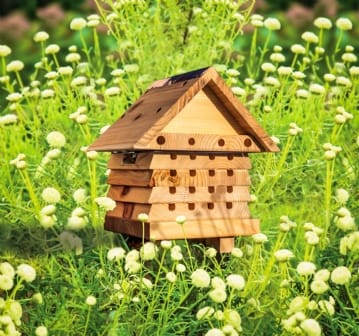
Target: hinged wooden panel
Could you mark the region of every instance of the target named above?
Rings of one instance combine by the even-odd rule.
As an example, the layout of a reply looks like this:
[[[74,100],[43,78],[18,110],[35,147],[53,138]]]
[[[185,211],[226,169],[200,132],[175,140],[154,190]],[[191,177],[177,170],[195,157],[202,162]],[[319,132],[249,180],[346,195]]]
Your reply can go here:
[[[259,152],[261,151],[250,135],[232,135],[202,134],[194,134],[172,133],[159,132],[153,140],[148,144],[147,148],[157,150],[177,150],[179,149],[189,151],[209,151],[216,152],[214,151],[249,152]]]
[[[108,166],[109,169],[186,169],[224,169],[228,168],[245,169],[251,169],[251,164],[250,159],[244,154],[237,154],[219,155],[209,154],[205,155],[194,152],[186,154],[172,153],[174,154],[164,154],[156,153],[152,152],[143,152],[137,153],[135,162],[131,164],[124,162],[125,154],[112,154],[109,161]]]
[[[105,229],[138,237],[142,237],[143,229],[145,233],[145,239],[155,240],[178,239],[192,239],[203,238],[226,237],[242,236],[251,235],[259,232],[259,219],[248,219],[234,218],[219,220],[186,221],[182,226],[172,221],[165,222],[165,221],[158,222],[144,223],[144,226],[141,222],[134,220],[129,220],[121,219],[107,215],[105,221]]]

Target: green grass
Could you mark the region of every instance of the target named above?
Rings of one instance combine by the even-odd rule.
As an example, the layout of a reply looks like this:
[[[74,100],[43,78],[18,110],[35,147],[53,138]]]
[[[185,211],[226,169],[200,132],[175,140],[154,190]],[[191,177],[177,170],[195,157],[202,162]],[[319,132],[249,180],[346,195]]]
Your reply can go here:
[[[248,12],[239,12],[239,4],[232,6],[207,0],[195,10],[191,1],[181,2],[181,12],[174,1],[159,2],[129,1],[119,7],[107,0],[100,17],[110,28],[116,51],[108,50],[94,28],[88,27],[73,32],[80,42],[78,46],[58,54],[49,54],[49,45],[57,41],[33,42],[39,59],[27,76],[4,47],[0,47],[0,107],[1,185],[0,218],[0,335],[45,335],[46,331],[37,327],[46,326],[49,335],[235,335],[356,335],[359,315],[358,278],[359,234],[356,220],[358,216],[358,135],[359,71],[354,50],[348,41],[350,31],[333,26],[330,30],[321,30],[313,24],[313,31],[319,38],[317,43],[305,41],[299,36],[292,44],[303,44],[304,54],[297,54],[271,42],[286,28],[271,31],[270,20],[241,36],[241,28],[248,19]],[[111,201],[98,198],[107,194],[106,169],[108,154],[86,153],[85,149],[99,134],[101,128],[114,122],[154,79],[213,64],[229,85],[269,134],[275,137],[281,149],[279,153],[250,155],[253,165],[251,172],[253,200],[251,210],[254,217],[260,218],[262,235],[236,238],[236,248],[231,254],[219,255],[199,243],[181,241],[154,245],[149,242],[136,254],[132,241],[125,237],[106,232],[102,228],[105,208],[112,206]],[[22,264],[29,264],[37,272],[34,280],[31,267],[24,273]],[[205,270],[198,280],[193,273],[199,269]],[[241,275],[234,282],[231,274]],[[251,46],[241,50],[241,45]]]

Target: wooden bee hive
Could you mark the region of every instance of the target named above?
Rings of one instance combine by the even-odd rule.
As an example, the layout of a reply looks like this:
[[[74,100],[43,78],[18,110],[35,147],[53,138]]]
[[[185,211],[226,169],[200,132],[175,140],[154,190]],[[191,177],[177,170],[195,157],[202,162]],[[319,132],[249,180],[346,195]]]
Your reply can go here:
[[[157,81],[127,110],[125,114],[92,144],[89,149],[99,151],[112,151],[108,167],[112,170],[107,181],[111,185],[108,195],[117,202],[116,208],[106,214],[105,229],[138,237],[154,240],[177,239],[206,239],[222,252],[229,252],[233,247],[235,236],[255,234],[259,231],[259,220],[251,218],[248,206],[250,181],[249,171],[251,164],[247,154],[253,152],[278,151],[277,146],[238,100],[213,68],[207,68]],[[148,221],[144,226],[136,219],[140,213],[148,213]],[[175,221],[178,215],[184,215],[187,219],[182,227]]]

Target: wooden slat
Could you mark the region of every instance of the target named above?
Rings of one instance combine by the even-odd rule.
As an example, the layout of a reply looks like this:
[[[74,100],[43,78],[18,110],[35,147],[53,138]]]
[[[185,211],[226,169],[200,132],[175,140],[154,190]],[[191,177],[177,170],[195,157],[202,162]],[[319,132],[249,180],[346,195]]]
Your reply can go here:
[[[225,186],[231,186],[236,185],[243,186],[250,185],[250,178],[247,170],[237,169],[230,170],[222,169],[213,170],[197,169],[192,172],[187,170],[180,170],[174,171],[176,175],[171,177],[171,170],[154,170],[151,182],[151,186],[216,186],[220,185]],[[213,172],[214,176],[210,176]],[[191,176],[192,173],[196,175]]]
[[[148,214],[150,212],[151,206],[152,205],[146,204],[124,203],[120,202],[116,202],[116,207],[112,210],[107,212],[107,216],[108,215],[112,217],[115,217],[127,219],[132,219],[137,220],[138,215],[142,213],[144,213]]]
[[[221,253],[230,253],[233,249],[235,245],[235,241],[234,237],[224,237],[220,238],[208,238],[204,240],[205,245],[214,247],[215,249]]]
[[[137,153],[136,160],[133,164],[124,162],[126,155],[124,154],[112,154],[109,161],[108,166],[109,169],[183,169],[231,169],[251,169],[251,164],[250,160],[247,156],[241,155],[235,155],[231,154],[227,155],[221,155],[207,154],[209,155],[198,154],[194,152],[186,154],[179,154],[175,153],[171,154],[163,154],[155,153],[154,155],[152,151],[150,152]]]
[[[152,179],[152,170],[111,170],[110,174],[108,178],[108,184],[115,185],[139,186],[150,186]]]
[[[247,135],[232,135],[202,134],[195,134],[171,133],[159,132],[147,146],[148,149],[161,150],[177,150],[179,149],[189,151],[210,151],[214,152],[218,151],[220,152],[227,151],[234,152],[232,151],[243,152],[260,152],[261,150],[256,144],[251,136]]]
[[[196,239],[205,238],[228,237],[251,235],[259,232],[259,219],[243,219],[235,218],[220,220],[186,221],[182,226],[173,221],[165,222],[158,222],[144,223],[144,225],[138,221],[121,219],[107,215],[105,221],[105,229],[142,238],[143,229],[145,233],[145,239],[155,240],[178,239]]]
[[[180,186],[178,187],[153,187],[149,199],[149,203],[153,204],[156,203],[174,203],[205,202],[233,202],[250,201],[249,186],[229,186],[228,188],[225,186],[209,187],[184,187]]]
[[[150,204],[149,200],[152,192],[152,188],[146,187],[140,187],[118,186],[111,186],[108,192],[107,196],[116,201],[126,202],[131,203],[137,203]]]

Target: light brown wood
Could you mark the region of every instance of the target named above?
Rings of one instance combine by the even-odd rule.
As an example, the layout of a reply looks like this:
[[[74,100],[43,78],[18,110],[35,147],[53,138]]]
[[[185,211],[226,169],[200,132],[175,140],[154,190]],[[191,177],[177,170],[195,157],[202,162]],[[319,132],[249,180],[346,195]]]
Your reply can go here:
[[[212,170],[199,169],[195,170],[154,170],[151,181],[151,186],[199,186],[235,186],[233,185],[243,186],[250,185],[250,178],[247,170],[237,169],[222,169]]]
[[[109,161],[108,166],[109,169],[227,169],[225,168],[234,169],[251,169],[251,163],[249,158],[246,154],[236,155],[231,154],[225,155],[215,155],[212,153],[206,155],[193,152],[186,154],[176,153],[168,154],[149,151],[150,152],[137,153],[135,162],[131,164],[124,162],[126,155],[124,154],[112,154]]]
[[[140,186],[150,186],[152,183],[152,170],[111,170],[107,180],[108,184],[115,185]]]
[[[152,188],[148,187],[136,187],[124,186],[120,186],[114,185],[116,186],[111,186],[108,192],[107,196],[116,201],[131,203],[138,203],[149,204],[150,197],[152,192],[153,192]]]
[[[150,142],[149,142],[146,148],[158,150],[177,150],[180,148],[186,151],[202,151],[217,152],[215,151],[224,152],[222,151],[232,152],[236,151],[241,152],[259,152],[261,151],[254,141],[253,138],[247,135],[223,135],[211,134],[207,135],[191,133],[193,134],[172,133],[174,134],[161,132]]]
[[[151,240],[184,239],[194,239],[207,238],[228,237],[252,235],[259,232],[259,219],[241,219],[235,218],[219,220],[186,221],[182,226],[172,221],[167,222],[163,221],[159,222],[144,223],[134,220],[121,219],[107,215],[106,214],[105,223],[105,229],[112,231],[127,234],[138,237],[142,237],[143,229],[145,234],[144,238]]]
[[[221,253],[230,253],[233,249],[235,245],[235,241],[234,237],[226,237],[222,238],[209,238],[205,239],[204,243],[208,246],[211,246]]]
[[[112,210],[107,212],[107,215],[112,217],[116,217],[120,218],[127,219],[137,220],[138,216],[138,215],[143,213],[147,214],[149,213],[151,209],[151,205],[149,204],[144,204],[116,202],[116,207]]]

